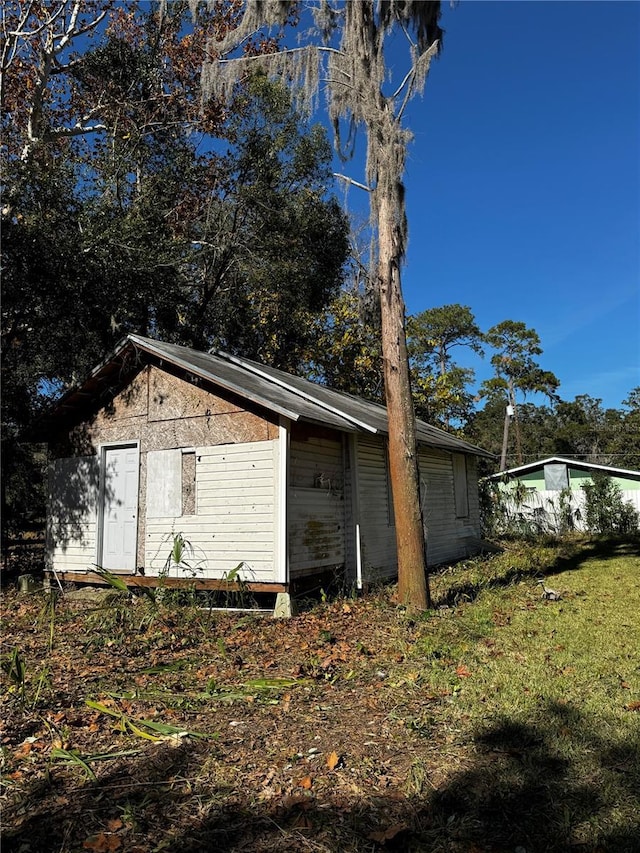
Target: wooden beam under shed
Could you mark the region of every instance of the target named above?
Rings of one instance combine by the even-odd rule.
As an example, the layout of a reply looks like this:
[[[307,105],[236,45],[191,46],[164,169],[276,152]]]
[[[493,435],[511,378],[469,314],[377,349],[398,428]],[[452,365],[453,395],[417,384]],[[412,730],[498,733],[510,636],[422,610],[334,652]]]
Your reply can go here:
[[[223,591],[231,593],[237,593],[243,591],[269,593],[289,592],[288,584],[280,583],[254,582],[239,582],[220,579],[202,578],[185,578],[150,576],[112,573],[130,588],[155,588],[159,586],[170,589],[187,589],[199,591]],[[97,572],[49,571],[45,573],[51,578],[56,578],[61,582],[110,586],[107,580]]]

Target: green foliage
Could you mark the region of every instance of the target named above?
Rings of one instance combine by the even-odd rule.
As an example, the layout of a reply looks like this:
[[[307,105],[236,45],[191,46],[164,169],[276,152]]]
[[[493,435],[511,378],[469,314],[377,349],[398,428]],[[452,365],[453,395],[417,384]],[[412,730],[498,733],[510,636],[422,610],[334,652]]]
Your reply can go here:
[[[26,664],[18,648],[14,648],[11,653],[4,657],[0,663],[0,667],[5,674],[19,698],[20,702],[24,705],[26,700],[26,687],[25,683],[26,671]]]
[[[640,515],[631,504],[623,500],[621,490],[617,483],[607,475],[601,472],[593,472],[592,477],[592,482],[585,482],[581,487],[585,495],[585,507],[584,516],[588,531],[599,534],[621,534],[636,533],[640,527]]]
[[[214,345],[293,370],[309,346],[312,319],[340,289],[347,250],[347,221],[331,191],[331,149],[320,126],[311,126],[292,106],[287,90],[260,77],[245,81],[225,121],[219,103],[200,108],[198,61],[181,41],[180,31],[188,25],[185,5],[174,4],[162,20],[138,4],[117,24],[82,43],[72,74],[59,67],[60,86],[52,88],[42,114],[42,138],[34,146],[14,137],[3,151],[2,268],[2,395],[3,534],[24,523],[25,517],[43,518],[43,477],[24,438],[37,416],[58,393],[80,380],[126,332],[133,332],[205,349]],[[75,105],[100,118],[100,130],[90,135],[49,133],[55,125],[63,128]],[[9,98],[21,88],[25,97],[30,88],[14,69]],[[27,133],[20,120],[11,131]],[[39,59],[35,48],[31,55],[35,67]]]
[[[482,333],[469,307],[455,304],[429,309],[407,319],[407,343],[411,367],[414,402],[417,415],[431,423],[448,428],[452,422],[462,426],[468,421],[473,405],[473,396],[469,389],[474,379],[474,370],[455,364],[451,352],[456,347],[465,347],[480,355],[484,354]]]
[[[615,410],[607,410],[609,417],[609,422],[613,424],[612,434],[610,434],[609,445],[607,449],[615,460],[617,466],[634,470],[640,470],[640,386],[631,390],[628,397],[622,403],[623,409],[619,412]]]
[[[490,359],[496,371],[496,379],[487,381],[485,388],[489,392],[494,389],[517,390],[523,393],[537,391],[553,396],[560,382],[550,372],[544,371],[537,365],[534,357],[542,354],[539,335],[532,329],[527,328],[525,324],[518,321],[506,320],[489,329],[485,336],[487,343],[498,352]]]
[[[544,393],[552,400],[556,399],[556,392],[560,383],[553,373],[543,370],[537,363],[534,357],[542,354],[539,336],[533,329],[528,329],[524,323],[510,320],[506,320],[490,328],[485,337],[487,343],[497,351],[490,359],[496,375],[482,383],[480,395],[491,398],[500,398],[511,405],[515,423],[516,457],[518,464],[523,464],[522,435],[519,419],[517,394],[525,395],[532,392]]]
[[[552,530],[546,514],[542,511],[532,511],[526,504],[527,489],[522,482],[517,481],[507,490],[494,481],[482,480],[479,485],[480,509],[481,523],[484,535],[490,538],[506,538],[532,542]]]
[[[195,577],[198,572],[203,570],[201,566],[193,562],[196,556],[196,552],[194,547],[190,541],[184,537],[183,533],[180,532],[171,534],[171,547],[170,552],[160,573],[161,579],[168,576],[172,568],[176,569],[182,573]]]
[[[368,309],[365,293],[355,283],[343,289],[332,301],[323,315],[314,320],[311,344],[306,357],[305,372],[310,378],[323,382],[333,388],[378,402],[382,401],[383,391],[382,360],[379,321],[379,312]]]

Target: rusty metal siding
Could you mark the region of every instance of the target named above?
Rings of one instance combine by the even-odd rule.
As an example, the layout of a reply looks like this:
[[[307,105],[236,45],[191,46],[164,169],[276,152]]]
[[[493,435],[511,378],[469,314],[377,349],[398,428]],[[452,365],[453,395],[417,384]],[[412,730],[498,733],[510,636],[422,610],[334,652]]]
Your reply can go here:
[[[296,437],[292,437],[290,448],[289,537],[289,562],[291,579],[321,569],[343,566],[345,561],[345,518],[343,448],[342,438],[338,435],[330,437],[326,434],[301,436],[299,431]]]

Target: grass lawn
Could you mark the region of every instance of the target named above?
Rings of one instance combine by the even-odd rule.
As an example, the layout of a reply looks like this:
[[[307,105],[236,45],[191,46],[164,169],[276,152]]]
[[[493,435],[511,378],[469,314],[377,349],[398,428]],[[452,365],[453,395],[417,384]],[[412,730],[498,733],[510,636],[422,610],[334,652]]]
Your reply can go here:
[[[393,588],[314,604],[286,623],[248,615],[210,613],[167,595],[161,602],[113,593],[90,600],[4,590],[2,607],[3,715],[3,850],[39,853],[94,850],[145,853],[156,851],[424,851],[435,853],[640,852],[640,542],[581,542],[505,546],[503,553],[441,569],[432,579],[434,610],[416,617],[393,604]],[[558,601],[543,599],[540,578],[562,596]]]

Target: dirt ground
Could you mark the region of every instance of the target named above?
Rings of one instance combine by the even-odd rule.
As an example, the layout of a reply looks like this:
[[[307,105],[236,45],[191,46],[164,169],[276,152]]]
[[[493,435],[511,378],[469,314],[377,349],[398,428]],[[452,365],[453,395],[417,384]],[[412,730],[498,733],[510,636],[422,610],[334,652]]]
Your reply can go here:
[[[395,605],[392,587],[363,597],[317,602],[289,621],[248,614],[211,612],[168,595],[161,600],[112,594],[58,596],[55,602],[41,592],[24,595],[9,587],[2,596],[2,853],[73,853],[87,850],[128,853],[238,851],[423,851],[427,853],[629,853],[638,852],[630,822],[616,829],[615,791],[629,797],[634,774],[628,749],[613,758],[611,745],[602,747],[606,774],[618,788],[605,800],[598,779],[582,779],[558,753],[554,737],[579,738],[579,723],[558,719],[553,729],[520,718],[484,720],[482,701],[467,714],[457,697],[479,676],[435,640],[438,627],[484,624],[483,634],[461,638],[475,660],[498,660],[501,632],[510,632],[511,607],[523,615],[546,606],[535,578],[541,562],[533,559],[530,578],[510,557],[492,583],[509,593],[509,604],[500,592],[479,610],[471,599],[480,568],[433,577],[434,611],[415,617]],[[592,815],[602,813],[610,823],[598,830]]]
[[[150,605],[148,601],[105,603],[62,599],[51,616],[40,597],[4,593],[3,653],[18,647],[26,669],[23,701],[17,684],[4,692],[4,851],[122,850],[138,853],[159,850],[310,850],[367,849],[400,843],[409,826],[430,829],[417,799],[427,789],[438,790],[461,765],[456,731],[426,738],[406,722],[420,718],[427,704],[437,711],[449,698],[413,689],[416,661],[405,658],[417,624],[379,598],[357,601],[343,600],[284,621]],[[175,728],[167,735],[136,724],[143,719]]]

